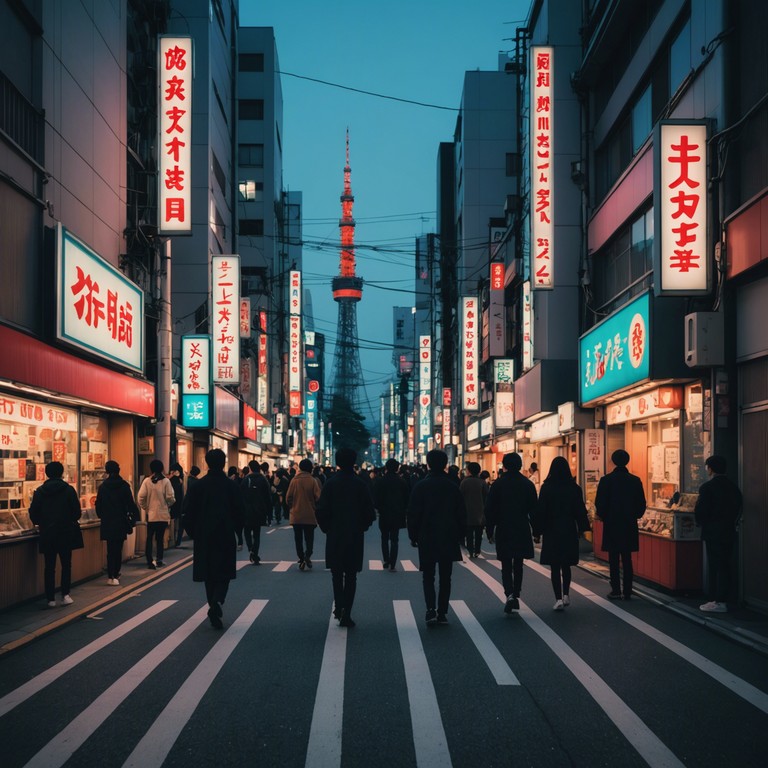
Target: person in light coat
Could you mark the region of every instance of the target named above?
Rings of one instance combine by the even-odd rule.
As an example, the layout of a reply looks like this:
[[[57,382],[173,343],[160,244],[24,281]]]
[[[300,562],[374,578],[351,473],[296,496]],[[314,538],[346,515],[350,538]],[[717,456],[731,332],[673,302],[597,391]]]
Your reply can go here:
[[[153,570],[164,565],[163,561],[165,532],[171,519],[170,508],[175,502],[176,498],[171,482],[164,474],[164,466],[162,461],[155,459],[150,464],[151,476],[145,478],[137,495],[137,503],[142,510],[147,523],[147,532],[145,552],[148,568]],[[153,538],[156,542],[157,560],[153,560]]]
[[[309,459],[303,459],[299,464],[299,471],[290,482],[286,494],[286,500],[289,510],[289,522],[293,527],[299,570],[312,569],[311,557],[313,553],[314,533],[317,523],[315,512],[317,503],[320,497],[321,489],[319,482],[312,476],[313,465]]]

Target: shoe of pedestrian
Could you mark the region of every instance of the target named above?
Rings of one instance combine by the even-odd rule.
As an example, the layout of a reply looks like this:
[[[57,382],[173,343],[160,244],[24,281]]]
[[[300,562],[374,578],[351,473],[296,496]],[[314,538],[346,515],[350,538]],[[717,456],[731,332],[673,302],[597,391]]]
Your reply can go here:
[[[306,566],[306,564],[304,560],[300,560],[299,562],[298,560],[298,566],[301,571],[304,571]]]
[[[343,627],[351,628],[357,625],[356,624],[346,610],[342,610],[341,617],[339,622],[339,626]]]
[[[115,577],[112,581],[112,585],[115,586],[119,586],[120,584],[119,580],[116,578]]]
[[[608,593],[607,598],[613,600],[620,600],[623,598],[622,597],[621,593],[615,592],[612,592]]]
[[[390,564],[389,568],[389,572],[396,572],[397,568],[396,569],[396,564]]]
[[[165,567],[165,562],[160,560],[156,562],[156,566],[159,568],[160,567]]]
[[[47,604],[49,608],[55,608],[56,606],[57,605],[55,600],[51,600],[53,601],[48,601]]]
[[[68,593],[61,598],[60,605],[70,605],[74,602],[72,598]]]
[[[338,620],[340,619],[342,615],[342,611],[334,606],[333,613],[333,615],[334,619]]]
[[[242,551],[243,547],[243,545],[242,544],[238,544],[237,547],[237,551]]]
[[[147,564],[147,568],[152,570],[156,570],[156,566],[154,562],[150,561]]]
[[[448,620],[446,615],[444,614],[438,614],[437,619],[437,623],[440,624],[448,624]]]
[[[305,564],[308,569],[312,569],[313,565],[312,562],[308,556],[305,561]]]
[[[429,625],[437,623],[437,614],[435,609],[429,609],[426,613],[426,623]]]
[[[723,613],[727,612],[727,605],[724,603],[715,601],[711,601],[706,603],[699,606],[699,609],[704,612],[710,612]]]
[[[216,607],[211,606],[208,610],[208,614],[209,620],[211,624],[214,628],[219,629],[223,628],[223,623],[220,616],[220,607],[216,606]]]
[[[249,554],[249,560],[253,565],[255,562],[255,557],[253,552],[251,551]]]
[[[507,595],[506,600],[504,608],[504,612],[508,614],[512,613],[514,599],[513,595]]]
[[[553,610],[558,611],[560,611],[564,610],[564,603],[562,599],[557,599],[553,607]]]
[[[563,605],[566,607],[570,605],[570,598],[568,594],[563,594],[562,601],[563,601]]]
[[[389,562],[387,561],[383,561],[383,570],[387,570],[390,566]]]

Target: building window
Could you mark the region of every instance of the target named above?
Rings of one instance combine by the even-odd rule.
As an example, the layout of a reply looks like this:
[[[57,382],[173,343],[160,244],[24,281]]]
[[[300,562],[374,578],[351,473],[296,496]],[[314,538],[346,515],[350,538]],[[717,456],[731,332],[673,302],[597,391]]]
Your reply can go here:
[[[506,153],[506,177],[516,177],[520,175],[521,169],[521,158],[519,153]]]
[[[263,182],[251,180],[245,180],[238,183],[239,196],[241,201],[252,202],[259,202],[263,201]]]
[[[264,120],[264,99],[240,99],[238,103],[239,110],[238,115],[240,120]]]
[[[669,93],[674,94],[691,70],[691,57],[690,18],[682,28],[672,43],[670,49],[669,74]]]
[[[264,167],[264,144],[240,144],[238,150],[238,162],[240,166],[245,166]]]
[[[264,53],[240,53],[238,59],[239,72],[264,72]]]
[[[640,148],[645,142],[652,130],[653,124],[651,112],[652,111],[651,98],[651,86],[648,85],[635,103],[632,109],[632,155],[636,154]]]
[[[226,176],[213,150],[211,153],[211,160],[212,172],[225,199],[227,198],[226,189]]]
[[[243,236],[264,236],[264,219],[240,219],[239,224],[239,234]]]

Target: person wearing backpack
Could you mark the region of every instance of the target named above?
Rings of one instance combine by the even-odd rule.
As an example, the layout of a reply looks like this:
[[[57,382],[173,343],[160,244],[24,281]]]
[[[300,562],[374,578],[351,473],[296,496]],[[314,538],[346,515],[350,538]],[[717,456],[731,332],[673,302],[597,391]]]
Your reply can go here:
[[[262,473],[261,465],[253,459],[249,464],[250,472],[242,479],[241,488],[245,504],[244,527],[244,535],[246,544],[249,550],[249,557],[251,564],[260,565],[259,549],[260,545],[260,527],[267,525],[268,515],[272,505],[271,492],[268,482]]]

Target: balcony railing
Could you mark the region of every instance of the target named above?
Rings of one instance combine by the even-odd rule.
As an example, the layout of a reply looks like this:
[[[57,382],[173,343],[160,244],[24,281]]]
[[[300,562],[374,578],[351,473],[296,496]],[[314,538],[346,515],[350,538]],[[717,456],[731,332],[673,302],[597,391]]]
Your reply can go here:
[[[4,74],[0,71],[0,128],[9,139],[40,165],[44,163],[43,152],[44,119],[40,110],[36,109],[17,89]]]

